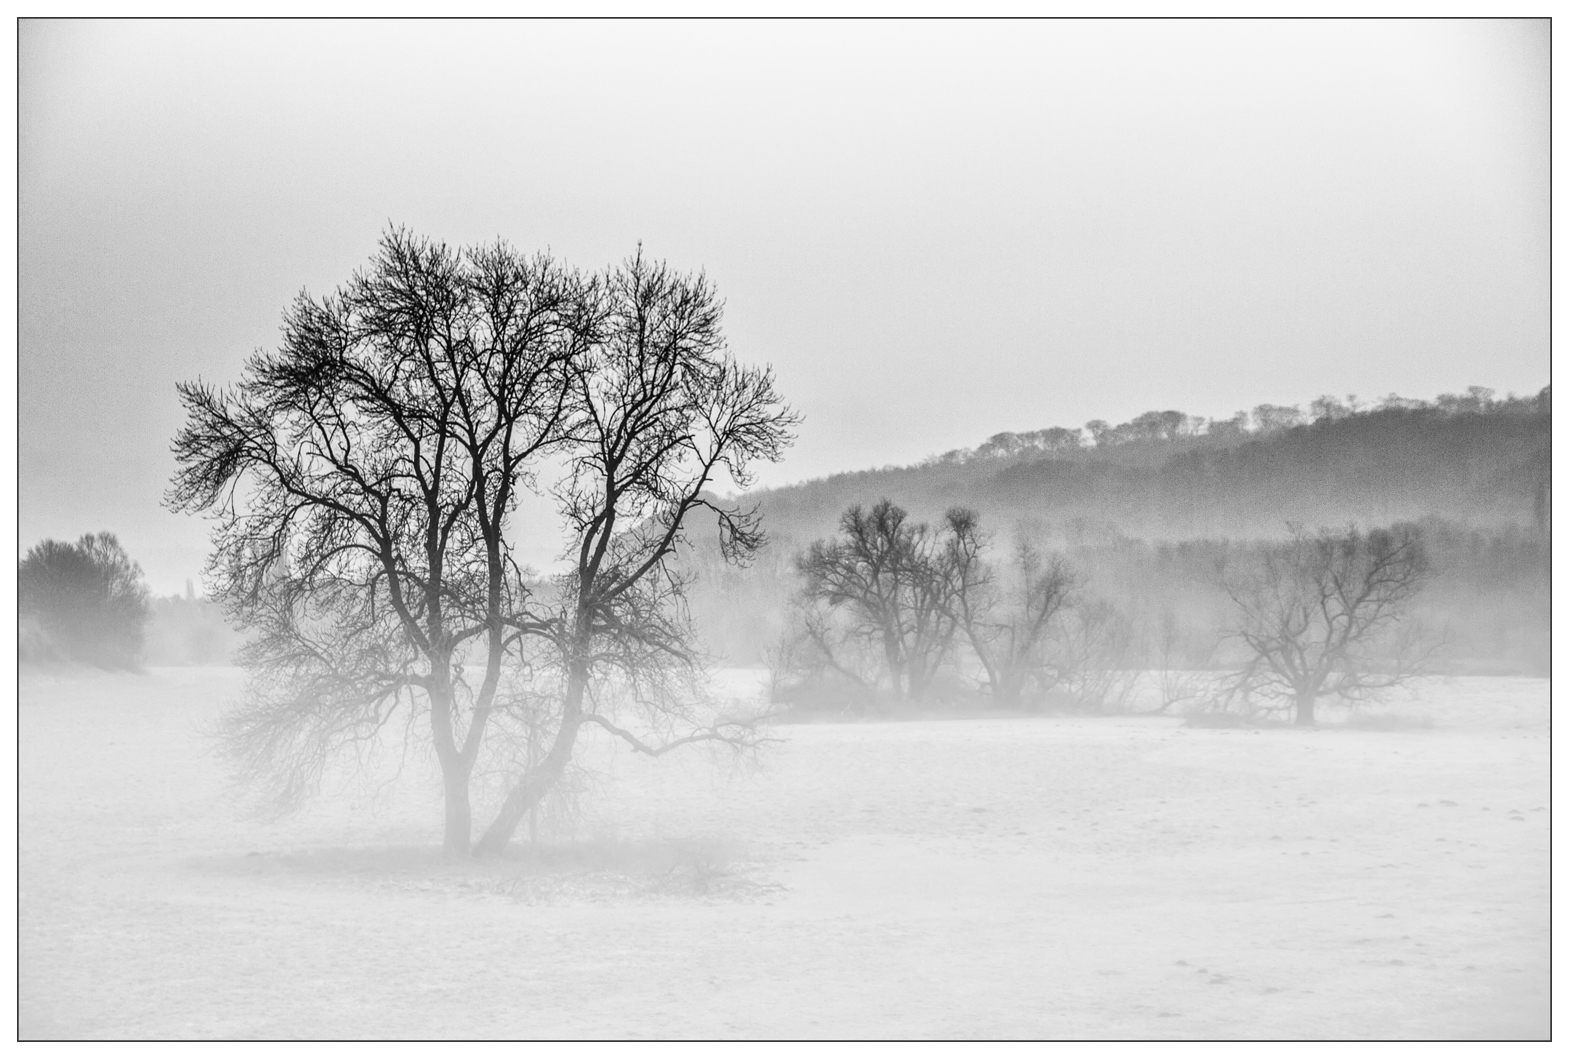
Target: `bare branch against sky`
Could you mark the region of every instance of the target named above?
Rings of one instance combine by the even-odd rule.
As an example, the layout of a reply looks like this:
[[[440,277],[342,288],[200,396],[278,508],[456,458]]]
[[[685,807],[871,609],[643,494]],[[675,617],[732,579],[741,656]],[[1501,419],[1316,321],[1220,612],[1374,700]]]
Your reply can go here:
[[[726,334],[741,357],[775,365],[781,391],[804,416],[798,444],[765,485],[920,458],[1006,431],[1125,418],[1154,407],[1218,417],[1263,402],[1301,403],[1323,393],[1429,395],[1474,384],[1529,393],[1548,374],[1548,21],[526,22],[27,22],[19,27],[19,543],[111,529],[145,568],[155,592],[175,592],[201,568],[208,528],[160,509],[180,417],[177,380],[232,381],[248,353],[276,343],[283,308],[301,288],[325,294],[364,261],[389,221],[458,245],[504,238],[593,270],[644,247],[681,270],[704,269],[727,301]]]

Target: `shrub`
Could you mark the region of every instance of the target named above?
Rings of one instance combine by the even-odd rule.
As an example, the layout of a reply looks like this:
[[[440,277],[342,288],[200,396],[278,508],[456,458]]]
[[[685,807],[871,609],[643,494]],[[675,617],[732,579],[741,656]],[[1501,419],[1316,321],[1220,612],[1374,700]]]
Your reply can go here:
[[[84,536],[73,544],[48,539],[31,549],[18,568],[19,659],[26,662],[83,662],[109,669],[135,669],[139,662],[149,610],[149,595],[139,565],[130,559],[113,534],[106,532]]]

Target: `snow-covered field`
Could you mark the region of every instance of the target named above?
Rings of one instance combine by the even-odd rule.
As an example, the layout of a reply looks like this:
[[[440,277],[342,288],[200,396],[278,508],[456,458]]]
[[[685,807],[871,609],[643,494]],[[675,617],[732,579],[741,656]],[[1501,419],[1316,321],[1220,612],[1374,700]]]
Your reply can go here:
[[[415,763],[390,787],[344,783],[297,816],[273,824],[245,820],[199,730],[240,687],[235,670],[166,670],[140,676],[22,677],[20,705],[20,1034],[25,1038],[781,1038],[1542,1038],[1548,1033],[1548,689],[1545,680],[1483,678],[1428,683],[1389,709],[1433,721],[1429,729],[1191,730],[1168,718],[1073,718],[785,725],[755,765],[716,760],[702,751],[651,761],[595,744],[587,757],[596,774],[572,838],[527,844],[505,861],[455,866],[440,861],[436,791]]]

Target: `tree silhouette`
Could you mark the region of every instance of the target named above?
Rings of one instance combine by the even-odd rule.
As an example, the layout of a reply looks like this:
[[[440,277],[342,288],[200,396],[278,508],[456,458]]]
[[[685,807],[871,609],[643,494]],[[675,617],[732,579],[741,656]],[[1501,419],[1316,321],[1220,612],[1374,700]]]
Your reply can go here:
[[[1238,624],[1232,634],[1247,648],[1248,663],[1233,676],[1230,691],[1248,700],[1293,707],[1295,725],[1313,725],[1316,700],[1327,694],[1352,699],[1401,683],[1416,673],[1415,641],[1397,635],[1406,610],[1428,577],[1429,566],[1419,529],[1409,524],[1390,529],[1325,531],[1312,535],[1299,530],[1286,542],[1268,544],[1224,560],[1218,569],[1218,582],[1236,607]]]
[[[150,608],[140,566],[131,560],[112,533],[83,535],[75,544],[48,539],[31,548],[18,567],[18,613],[22,634],[18,653],[26,660],[70,660],[115,669],[131,669],[137,665]]]
[[[400,711],[423,718],[444,782],[446,852],[465,857],[471,850],[470,778],[487,746],[523,778],[485,838],[488,850],[502,846],[520,817],[561,774],[587,713],[582,704],[610,653],[621,652],[622,671],[640,678],[661,659],[693,657],[684,628],[671,616],[681,605],[681,583],[661,576],[685,522],[696,509],[716,513],[736,559],[759,541],[754,520],[706,498],[703,488],[721,466],[744,482],[748,459],[777,457],[789,422],[767,372],[738,369],[723,348],[713,290],[638,260],[604,277],[585,277],[543,255],[523,256],[503,243],[460,251],[393,230],[369,266],[330,298],[300,297],[287,313],[280,351],[255,355],[237,387],[180,386],[189,419],[174,443],[180,467],[168,499],[173,508],[216,516],[209,582],[233,615],[255,635],[240,659],[253,675],[243,705],[224,722],[227,745],[245,769],[286,807],[315,788],[327,760],[344,748],[374,739]],[[545,585],[516,562],[509,533],[519,498],[552,454],[574,470],[557,493],[579,544],[575,576]],[[532,768],[518,750],[537,738],[543,702],[552,702],[558,722],[553,748]],[[599,495],[580,486],[586,475],[610,468]]]
[[[967,551],[956,543],[975,531],[975,514],[959,508],[948,512],[941,533],[909,520],[907,512],[884,498],[869,510],[855,504],[842,515],[839,536],[814,542],[796,563],[805,580],[804,597],[846,617],[844,628],[836,629],[825,615],[807,609],[805,631],[829,666],[865,684],[869,682],[843,660],[837,638],[847,638],[853,646],[868,646],[881,660],[891,696],[897,702],[919,701],[926,696],[939,669],[949,655],[958,627],[954,600],[959,578],[967,571],[956,563]]]

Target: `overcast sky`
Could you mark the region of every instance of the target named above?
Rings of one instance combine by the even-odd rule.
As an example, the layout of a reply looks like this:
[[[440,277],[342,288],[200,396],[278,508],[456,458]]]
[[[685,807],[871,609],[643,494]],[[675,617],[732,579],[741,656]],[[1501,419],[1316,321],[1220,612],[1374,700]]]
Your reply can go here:
[[[389,221],[459,245],[501,237],[593,269],[625,256],[636,244],[684,269],[705,269],[727,300],[727,335],[741,358],[774,364],[783,394],[805,417],[791,456],[763,474],[766,485],[921,458],[1004,431],[1125,419],[1154,407],[1217,417],[1264,402],[1302,404],[1321,394],[1430,396],[1475,384],[1528,393],[1548,382],[1548,33],[1546,21],[663,22],[493,23],[22,22],[19,32],[19,544],[113,529],[162,594],[199,575],[207,527],[161,510],[182,379],[235,380],[248,353],[275,343],[282,308],[301,288],[325,294],[367,258]]]

